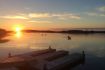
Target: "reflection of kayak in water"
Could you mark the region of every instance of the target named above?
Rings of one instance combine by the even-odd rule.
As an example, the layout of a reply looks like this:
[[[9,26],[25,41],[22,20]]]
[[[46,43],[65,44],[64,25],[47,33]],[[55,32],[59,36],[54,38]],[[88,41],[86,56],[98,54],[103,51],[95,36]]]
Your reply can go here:
[[[10,41],[6,39],[3,40],[0,40],[0,43],[4,43]]]
[[[71,40],[71,38],[72,37],[68,36],[68,40]]]

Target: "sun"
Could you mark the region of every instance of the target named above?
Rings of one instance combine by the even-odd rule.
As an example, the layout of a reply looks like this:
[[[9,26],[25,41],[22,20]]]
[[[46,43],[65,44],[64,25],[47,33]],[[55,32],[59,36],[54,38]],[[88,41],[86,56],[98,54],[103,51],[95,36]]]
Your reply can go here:
[[[15,30],[17,32],[21,32],[22,28],[20,27],[16,27]]]
[[[21,25],[14,25],[13,27],[13,31],[17,33],[20,32],[22,32],[23,28],[23,26]]]

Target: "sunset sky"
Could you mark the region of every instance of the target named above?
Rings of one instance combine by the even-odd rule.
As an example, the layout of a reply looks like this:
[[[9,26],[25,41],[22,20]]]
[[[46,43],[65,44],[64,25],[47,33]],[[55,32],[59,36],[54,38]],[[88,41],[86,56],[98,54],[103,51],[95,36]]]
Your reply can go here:
[[[40,30],[44,29],[67,28],[67,29],[70,28],[105,28],[105,0],[0,0],[0,28],[4,28],[10,30],[12,30],[15,26],[19,26],[25,29],[42,29]]]

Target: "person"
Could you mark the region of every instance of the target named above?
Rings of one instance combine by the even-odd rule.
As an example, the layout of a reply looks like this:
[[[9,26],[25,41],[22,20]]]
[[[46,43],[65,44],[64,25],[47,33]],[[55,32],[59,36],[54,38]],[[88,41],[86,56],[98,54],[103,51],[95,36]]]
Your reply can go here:
[[[72,37],[68,36],[68,40],[71,40],[71,38]]]
[[[50,45],[49,48],[50,51],[52,49]]]

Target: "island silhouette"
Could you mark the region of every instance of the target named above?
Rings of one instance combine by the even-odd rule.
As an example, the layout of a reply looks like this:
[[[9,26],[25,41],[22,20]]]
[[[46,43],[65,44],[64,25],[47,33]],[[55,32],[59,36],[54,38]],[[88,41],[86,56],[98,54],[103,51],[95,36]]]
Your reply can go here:
[[[31,33],[64,33],[77,34],[88,34],[101,33],[105,33],[105,31],[91,30],[81,30],[83,29],[79,30],[77,29],[73,30],[75,29],[65,30],[58,30],[60,31],[54,30],[35,30],[30,29],[26,30],[22,30],[22,32]],[[8,29],[8,31],[4,29],[1,29],[0,27],[0,37],[2,37],[9,34],[9,33],[13,33],[15,31],[9,31]]]
[[[105,31],[101,31],[93,30],[63,30],[59,31],[49,30],[22,30],[23,32],[32,33],[64,33],[77,34],[88,34],[101,33],[105,33]]]
[[[3,39],[10,34],[9,33],[9,32],[4,29],[1,29],[0,27],[0,43],[4,43],[10,41],[7,39]]]

